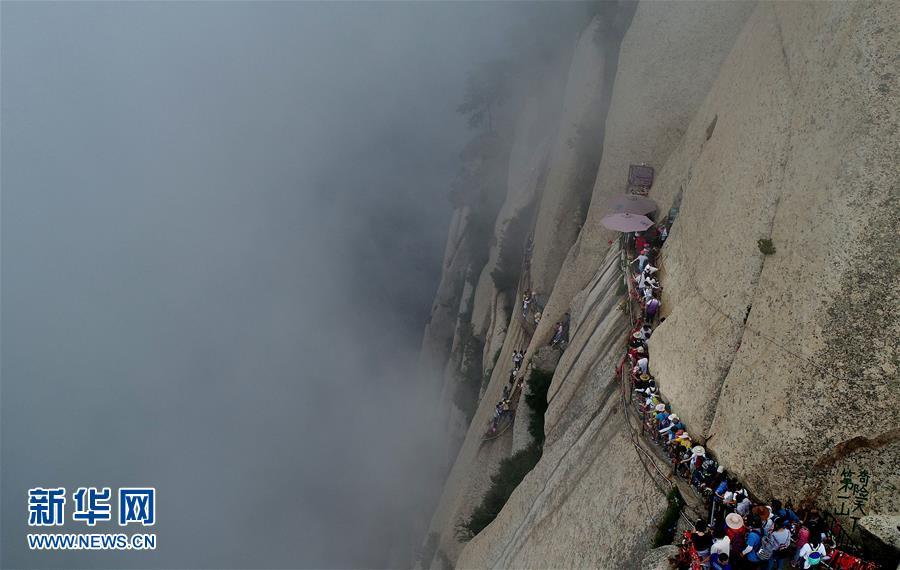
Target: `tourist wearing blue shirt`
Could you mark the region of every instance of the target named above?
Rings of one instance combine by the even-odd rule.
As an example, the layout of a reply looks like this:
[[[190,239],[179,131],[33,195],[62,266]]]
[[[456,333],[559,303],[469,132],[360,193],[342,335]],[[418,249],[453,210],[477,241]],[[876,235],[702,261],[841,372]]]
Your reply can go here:
[[[783,507],[780,500],[774,499],[771,504],[773,514],[783,520],[789,521],[792,523],[797,523],[801,521],[791,508]]]
[[[741,552],[741,556],[749,563],[756,565],[761,562],[757,554],[762,541],[762,536],[761,523],[757,517],[752,517],[748,523],[749,531],[746,537],[746,546]]]

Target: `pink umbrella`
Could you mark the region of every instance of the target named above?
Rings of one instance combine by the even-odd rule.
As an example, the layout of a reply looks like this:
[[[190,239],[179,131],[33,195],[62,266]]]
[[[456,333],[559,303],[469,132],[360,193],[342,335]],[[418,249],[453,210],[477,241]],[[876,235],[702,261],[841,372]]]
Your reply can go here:
[[[605,205],[605,210],[610,213],[647,214],[656,211],[657,206],[653,200],[645,197],[633,194],[623,194],[611,198]]]
[[[654,224],[647,216],[627,213],[614,213],[604,217],[599,221],[604,227],[621,232],[627,232],[644,231]]]

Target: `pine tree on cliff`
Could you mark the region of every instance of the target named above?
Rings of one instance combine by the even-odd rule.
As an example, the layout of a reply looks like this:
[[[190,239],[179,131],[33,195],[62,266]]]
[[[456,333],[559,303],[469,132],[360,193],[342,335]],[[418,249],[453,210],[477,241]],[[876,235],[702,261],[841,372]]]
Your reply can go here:
[[[493,131],[493,111],[504,104],[510,97],[510,82],[511,76],[509,62],[498,60],[486,64],[471,72],[468,77],[463,103],[457,108],[457,112],[468,116],[468,123],[471,128],[486,126],[488,131]]]

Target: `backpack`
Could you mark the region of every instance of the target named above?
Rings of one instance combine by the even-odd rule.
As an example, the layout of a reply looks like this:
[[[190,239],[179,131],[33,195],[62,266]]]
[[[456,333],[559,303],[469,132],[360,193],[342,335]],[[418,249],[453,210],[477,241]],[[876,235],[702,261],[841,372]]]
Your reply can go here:
[[[772,533],[763,538],[760,548],[757,555],[761,560],[769,560],[773,555],[777,558],[785,558],[788,554],[788,550],[791,544],[790,539],[784,544],[779,544]]]
[[[775,539],[773,534],[768,534],[763,536],[761,542],[757,555],[762,560],[769,560],[777,552],[784,550],[787,546],[780,545],[776,539]]]

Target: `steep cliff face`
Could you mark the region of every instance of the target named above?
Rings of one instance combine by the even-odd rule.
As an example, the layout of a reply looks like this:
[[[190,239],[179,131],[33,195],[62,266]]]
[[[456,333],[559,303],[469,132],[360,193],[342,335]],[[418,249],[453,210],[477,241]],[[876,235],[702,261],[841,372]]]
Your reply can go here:
[[[622,281],[617,250],[613,250],[598,275],[596,285],[580,312],[573,315],[573,325],[579,330],[586,322],[585,317],[600,316],[599,321],[565,352],[555,374],[554,384],[560,383],[566,388],[551,398],[547,418],[553,420],[540,462],[517,488],[496,520],[466,546],[457,563],[458,568],[583,567],[614,568],[636,567],[654,530],[653,522],[665,505],[664,497],[651,478],[645,475],[622,418],[621,396],[612,374],[618,359],[621,340],[627,329],[624,313],[615,309],[620,303],[618,283]],[[587,350],[599,355],[590,373],[580,378],[565,377],[571,363]]]
[[[511,150],[506,198],[496,220],[488,261],[481,273],[476,287],[472,317],[475,334],[486,337],[484,370],[489,370],[493,365],[493,357],[502,347],[506,329],[515,301],[512,297],[516,290],[523,257],[526,238],[533,224],[534,208],[543,187],[543,173],[546,166],[550,135],[546,112],[537,98],[530,98],[526,104],[516,126],[513,146]]]
[[[540,207],[534,230],[534,249],[530,262],[529,284],[534,291],[549,293],[557,277],[566,252],[574,241],[583,223],[588,207],[590,186],[595,173],[599,156],[596,150],[602,140],[603,123],[608,96],[611,86],[612,71],[615,67],[614,50],[607,49],[602,45],[606,24],[598,18],[593,20],[578,41],[570,67],[565,93],[564,111],[559,123],[559,131],[554,141],[548,167],[546,186],[542,194]]]
[[[542,184],[519,169],[503,210],[520,211],[522,202],[536,202],[533,256],[525,260],[515,300],[503,295],[482,274],[475,295],[477,328],[485,333],[484,369],[492,371],[431,525],[444,560],[459,567],[639,567],[665,504],[664,489],[638,459],[612,373],[621,355],[626,323],[621,311],[622,281],[613,235],[599,225],[607,198],[624,191],[629,163],[646,162],[658,170],[650,197],[659,203],[659,216],[678,213],[669,239],[661,253],[664,320],[650,341],[651,366],[665,395],[693,435],[759,496],[810,499],[841,514],[836,488],[841,472],[866,470],[872,478],[864,514],[900,511],[900,435],[891,410],[900,399],[898,370],[900,208],[895,178],[900,157],[898,70],[900,7],[897,3],[640,2],[613,61],[583,34],[572,60],[556,138],[540,137],[516,151],[546,176]],[[480,499],[499,460],[523,445],[522,413],[511,434],[486,443],[480,438],[508,376],[511,351],[527,345],[527,362],[545,346],[563,312],[572,313],[570,343],[559,360],[548,395],[543,456],[510,497],[495,521],[466,544],[455,541],[453,527]],[[582,120],[603,125],[597,168],[583,229],[564,221],[580,198],[568,187],[585,148],[568,144]],[[543,319],[535,330],[521,317],[519,301],[526,285],[548,296]],[[497,327],[496,307],[511,300],[515,307],[508,327]],[[613,85],[598,82],[610,65],[617,66]],[[777,252],[766,256],[757,244],[771,238]]]
[[[897,364],[898,197],[896,187],[898,99],[889,56],[900,48],[896,34],[885,34],[884,23],[898,20],[896,4],[762,4],[756,9],[682,141],[661,172],[655,196],[666,207],[683,191],[681,210],[663,254],[666,288],[663,301],[668,317],[650,343],[662,390],[732,470],[764,495],[811,497],[839,511],[829,492],[843,469],[867,469],[875,482],[868,504],[884,513],[899,509],[900,437],[890,411],[900,397]],[[763,256],[756,242],[772,238],[777,253]]]
[[[753,8],[753,2],[690,2],[640,2],[630,26],[622,41],[610,107],[607,113],[601,160],[594,184],[587,219],[575,245],[569,249],[559,277],[554,284],[547,308],[549,318],[535,334],[544,340],[550,336],[553,322],[563,314],[577,292],[581,290],[594,273],[608,246],[608,241],[617,235],[598,224],[606,212],[604,201],[625,191],[629,164],[644,162],[653,165],[661,165],[676,145],[709,89],[723,61]]]
[[[520,259],[510,268],[509,251],[519,245],[523,256],[528,234],[537,234],[536,219],[573,200],[572,169],[587,146],[585,139],[579,144],[560,143],[558,139],[571,138],[574,126],[568,129],[557,128],[563,124],[577,125],[586,112],[598,113],[584,101],[590,101],[598,79],[604,75],[604,68],[597,69],[597,61],[603,61],[607,46],[594,40],[599,24],[595,21],[582,35],[568,65],[567,80],[556,93],[542,89],[540,99],[527,102],[517,123],[510,158],[508,191],[494,227],[493,240],[488,261],[481,272],[475,289],[472,316],[473,330],[484,334],[483,368],[488,379],[470,426],[446,482],[444,492],[433,519],[430,531],[439,536],[438,551],[454,562],[463,545],[456,540],[454,524],[479,502],[490,484],[490,477],[500,460],[512,453],[514,435],[512,430],[485,446],[481,445],[482,435],[509,376],[513,351],[528,347],[534,323],[521,318],[520,300],[523,292],[532,289],[532,272],[524,269],[525,259]],[[553,95],[561,102],[558,114],[547,117]],[[590,187],[591,180],[583,180],[582,192]],[[573,221],[567,230],[573,233],[578,229]],[[514,277],[506,282],[503,276],[511,272]],[[545,275],[546,270],[536,269],[535,274]],[[442,283],[453,283],[453,279],[445,278]],[[518,422],[516,429],[521,433],[522,422]],[[528,417],[523,409],[519,418]],[[533,256],[528,259],[529,266],[533,263]]]
[[[464,281],[467,259],[461,248],[465,233],[466,210],[461,208],[454,211],[451,221],[445,250],[442,277],[432,306],[430,318],[424,332],[421,353],[424,370],[435,369],[443,366],[448,357],[456,325],[456,318],[458,311],[458,298]]]

